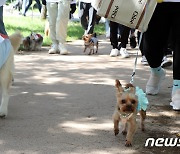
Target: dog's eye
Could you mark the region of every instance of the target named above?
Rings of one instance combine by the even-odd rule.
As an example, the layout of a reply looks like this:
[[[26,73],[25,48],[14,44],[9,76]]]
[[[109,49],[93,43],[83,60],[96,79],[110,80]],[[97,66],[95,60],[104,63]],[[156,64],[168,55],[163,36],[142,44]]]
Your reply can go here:
[[[132,100],[131,103],[134,104],[137,102],[134,100]]]
[[[118,107],[119,112],[120,110],[120,108]]]
[[[121,102],[123,103],[121,104],[125,104],[126,102],[126,100],[124,98]]]

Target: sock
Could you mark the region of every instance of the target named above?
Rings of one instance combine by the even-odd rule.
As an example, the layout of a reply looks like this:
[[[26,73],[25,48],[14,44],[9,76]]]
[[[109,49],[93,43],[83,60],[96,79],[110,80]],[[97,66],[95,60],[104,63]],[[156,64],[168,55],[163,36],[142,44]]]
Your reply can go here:
[[[178,89],[180,89],[180,80],[173,80],[173,87],[172,91],[173,93]]]
[[[160,66],[156,68],[151,68],[151,72],[156,75],[162,75],[163,71],[162,67]]]

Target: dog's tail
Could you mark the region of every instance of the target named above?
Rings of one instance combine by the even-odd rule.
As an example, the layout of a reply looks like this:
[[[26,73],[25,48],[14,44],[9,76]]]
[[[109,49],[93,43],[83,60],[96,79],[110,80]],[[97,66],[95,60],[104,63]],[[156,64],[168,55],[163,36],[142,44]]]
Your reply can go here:
[[[19,48],[21,43],[22,43],[23,36],[22,36],[21,32],[18,31],[13,34],[9,36],[9,38],[11,42],[12,46],[14,50],[14,52],[17,52]]]

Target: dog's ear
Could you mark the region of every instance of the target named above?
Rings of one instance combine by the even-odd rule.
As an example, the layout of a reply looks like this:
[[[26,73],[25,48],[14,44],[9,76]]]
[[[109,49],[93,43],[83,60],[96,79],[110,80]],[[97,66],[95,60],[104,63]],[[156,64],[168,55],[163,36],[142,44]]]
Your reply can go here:
[[[85,40],[85,35],[83,35],[82,38],[82,40]]]
[[[129,84],[126,84],[125,89],[128,89],[128,92],[135,94],[135,88],[131,83],[127,83]]]
[[[117,78],[115,81],[115,87],[116,87],[118,92],[121,93],[124,91],[120,82]]]

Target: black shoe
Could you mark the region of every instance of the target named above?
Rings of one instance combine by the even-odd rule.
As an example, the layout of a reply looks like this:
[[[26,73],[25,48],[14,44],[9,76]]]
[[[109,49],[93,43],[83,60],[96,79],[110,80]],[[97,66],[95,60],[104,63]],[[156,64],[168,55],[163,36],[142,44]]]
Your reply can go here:
[[[136,39],[136,38],[137,37],[133,36],[131,37],[130,38],[130,46],[131,48],[135,48],[137,44]]]

